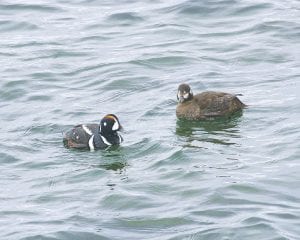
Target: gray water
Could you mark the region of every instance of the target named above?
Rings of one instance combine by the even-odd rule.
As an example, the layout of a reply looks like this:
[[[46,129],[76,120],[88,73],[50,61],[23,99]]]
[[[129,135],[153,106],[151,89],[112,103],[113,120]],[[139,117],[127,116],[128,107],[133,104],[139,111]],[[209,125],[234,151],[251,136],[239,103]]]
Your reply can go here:
[[[300,76],[300,2],[295,0],[279,1],[195,0],[149,1],[121,0],[117,1],[99,0],[3,0],[0,4],[0,172],[0,239],[44,240],[63,239],[128,239],[133,240],[260,239],[300,239],[300,120],[299,80]],[[249,106],[239,116],[207,122],[195,122],[177,121],[175,114],[177,86],[183,82],[189,83],[195,93],[207,90],[213,90],[244,94],[240,99]],[[125,130],[122,134],[125,140],[121,147],[95,152],[70,150],[63,147],[62,132],[79,123],[97,123],[106,113],[116,113]]]

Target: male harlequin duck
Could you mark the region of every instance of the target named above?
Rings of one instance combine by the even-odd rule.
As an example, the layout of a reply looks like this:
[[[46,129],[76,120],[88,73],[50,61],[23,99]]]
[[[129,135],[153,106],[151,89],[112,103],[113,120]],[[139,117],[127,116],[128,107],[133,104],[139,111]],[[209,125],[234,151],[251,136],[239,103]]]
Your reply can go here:
[[[119,135],[118,131],[122,129],[118,118],[113,114],[108,114],[101,120],[99,125],[97,124],[84,124],[78,125],[73,128],[65,133],[63,139],[64,144],[66,147],[82,149],[85,148],[92,150],[99,149],[104,149],[112,145],[119,145],[124,139]]]
[[[194,95],[193,94],[191,89],[188,84],[182,84],[178,86],[177,98],[179,102],[176,109],[176,113],[177,117],[190,120],[200,120],[211,119],[215,117],[223,116],[227,116],[239,111],[243,109],[246,105],[241,102],[237,97],[239,95],[233,95],[228,93],[220,92],[209,91]]]

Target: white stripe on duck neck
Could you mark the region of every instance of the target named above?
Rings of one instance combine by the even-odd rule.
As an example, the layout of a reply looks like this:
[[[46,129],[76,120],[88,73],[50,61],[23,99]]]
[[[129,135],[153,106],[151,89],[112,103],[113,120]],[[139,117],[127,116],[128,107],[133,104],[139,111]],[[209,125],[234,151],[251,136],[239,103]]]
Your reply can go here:
[[[122,143],[123,140],[120,134],[118,134],[119,139],[119,143]]]
[[[111,146],[109,145],[113,145],[109,142],[108,141],[105,137],[100,134],[100,136],[102,140],[105,144]]]

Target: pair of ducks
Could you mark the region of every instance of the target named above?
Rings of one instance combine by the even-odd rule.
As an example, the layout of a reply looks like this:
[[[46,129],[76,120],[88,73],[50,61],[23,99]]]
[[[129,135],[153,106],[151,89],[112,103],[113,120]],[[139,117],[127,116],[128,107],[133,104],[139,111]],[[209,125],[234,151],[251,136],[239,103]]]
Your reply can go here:
[[[178,104],[176,110],[176,114],[179,119],[196,120],[203,120],[223,116],[227,116],[243,109],[246,105],[241,102],[236,95],[229,94],[229,93],[209,91],[194,95],[188,83],[179,85],[177,94]],[[107,114],[100,122],[100,124],[84,124],[78,125],[64,134],[63,141],[66,147],[75,148],[84,148],[92,150],[99,149],[104,149],[112,145],[118,145],[124,140],[118,132],[122,129],[122,127],[116,115],[112,114]]]

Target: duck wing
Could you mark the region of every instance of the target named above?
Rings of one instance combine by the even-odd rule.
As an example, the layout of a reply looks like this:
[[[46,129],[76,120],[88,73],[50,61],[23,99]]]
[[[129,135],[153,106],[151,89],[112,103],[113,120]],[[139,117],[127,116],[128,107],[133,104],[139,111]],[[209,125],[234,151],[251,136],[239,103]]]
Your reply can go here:
[[[238,99],[236,95],[234,95],[227,93],[221,92],[207,91],[209,92],[205,92],[195,95],[194,98],[198,105],[200,109],[201,114],[206,117],[225,116],[223,115],[229,114],[242,109],[243,107],[243,103]]]
[[[98,132],[98,129],[99,125],[97,124],[82,124],[74,127],[65,133],[63,139],[64,144],[69,147],[74,148],[87,148],[89,147],[88,143],[91,136]]]

